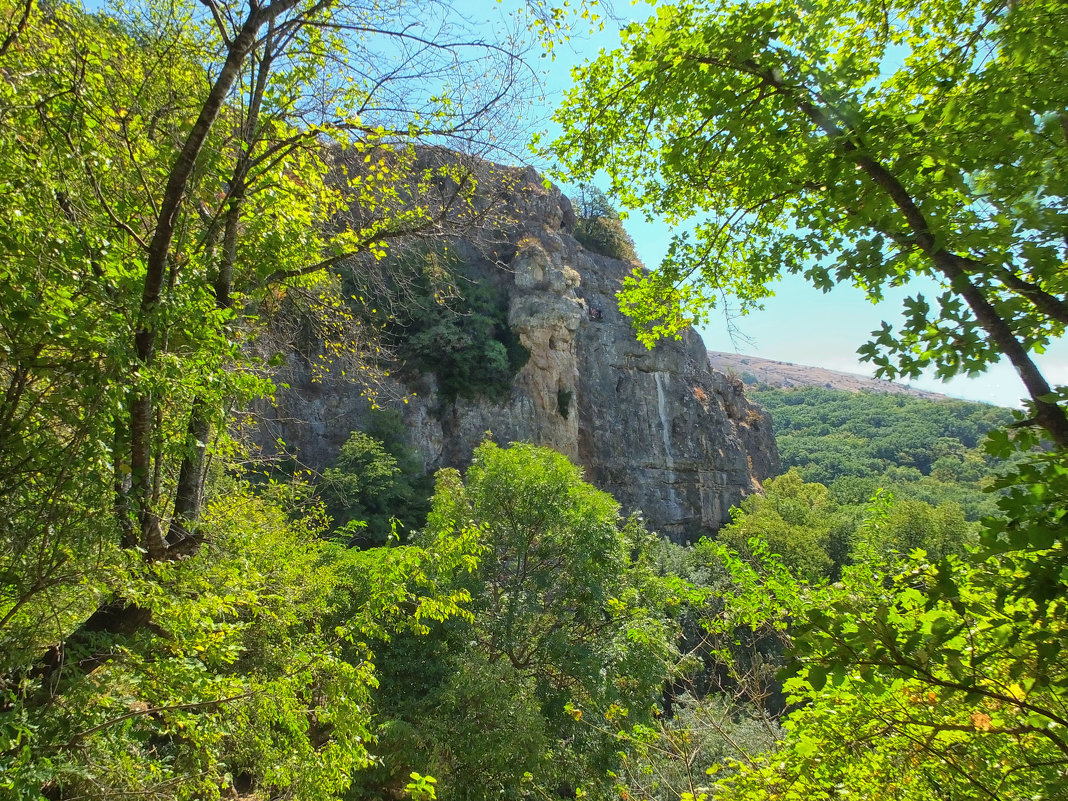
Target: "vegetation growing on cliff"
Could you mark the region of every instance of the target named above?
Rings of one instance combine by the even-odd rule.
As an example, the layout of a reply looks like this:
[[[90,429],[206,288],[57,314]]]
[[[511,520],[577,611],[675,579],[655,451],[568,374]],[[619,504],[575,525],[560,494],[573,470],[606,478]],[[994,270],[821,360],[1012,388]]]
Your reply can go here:
[[[509,324],[508,293],[500,283],[504,271],[492,265],[494,258],[487,253],[503,243],[474,228],[464,242],[446,242],[432,238],[419,241],[384,259],[373,272],[381,274],[378,281],[359,268],[345,272],[345,285],[354,313],[370,329],[381,331],[385,352],[380,362],[396,366],[401,376],[412,385],[420,386],[420,377],[432,375],[441,397],[448,403],[460,398],[497,397],[509,394],[515,376],[530,356]],[[483,191],[522,191],[511,184],[513,179],[506,175],[490,178]],[[485,264],[475,268],[463,255],[474,252]],[[493,224],[506,224],[505,215],[494,215]]]
[[[684,214],[717,194],[734,202],[738,251],[712,259],[721,229],[701,228],[696,248],[680,242],[663,271],[631,286],[636,316],[676,325],[676,272],[684,261],[756,301],[776,270],[804,270],[821,286],[834,274],[878,291],[913,274],[940,273],[948,284],[937,305],[915,298],[903,332],[882,331],[870,353],[886,370],[976,370],[1004,349],[1025,378],[1037,424],[992,431],[986,448],[1010,467],[992,481],[998,511],[972,536],[961,515],[878,494],[861,508],[790,472],[744,503],[721,538],[684,549],[660,543],[559,455],[528,445],[482,445],[468,473],[441,472],[427,522],[409,543],[351,549],[328,536],[331,524],[369,522],[376,536],[417,502],[404,489],[406,451],[385,430],[355,435],[315,500],[301,484],[245,480],[260,469],[231,434],[232,410],[272,391],[260,360],[262,319],[292,304],[328,339],[313,356],[374,362],[334,267],[354,255],[376,260],[393,239],[467,222],[480,213],[470,175],[458,162],[420,167],[411,141],[454,134],[466,142],[497,115],[518,66],[509,48],[454,34],[440,5],[277,1],[128,7],[120,21],[62,6],[0,0],[0,580],[0,795],[15,799],[421,798],[804,799],[819,795],[911,801],[934,797],[1057,798],[1067,787],[1068,485],[1061,395],[1043,390],[1026,354],[1063,331],[1064,67],[1067,16],[1055,2],[756,5],[667,7],[585,76],[600,117],[575,121],[581,167],[598,135],[645,136],[625,115],[651,109],[639,91],[653,86],[667,154],[665,176],[644,171],[660,147],[626,151],[624,199]],[[929,455],[897,434],[878,458],[951,469],[938,436]],[[558,31],[566,12],[532,1],[543,31]],[[428,328],[447,340],[472,333],[442,316]],[[472,341],[487,344],[501,318],[485,311]],[[887,48],[904,50],[902,72],[880,77]],[[484,380],[456,347],[461,387]],[[868,438],[868,421],[824,423]],[[615,86],[615,66],[642,78]],[[419,101],[436,76],[444,91]],[[474,358],[502,366],[487,348]]]
[[[599,254],[626,261],[640,263],[632,238],[627,234],[618,210],[603,191],[596,187],[588,184],[580,184],[577,195],[571,200],[576,216],[574,236],[584,247]]]
[[[509,393],[516,374],[530,356],[508,324],[508,301],[506,292],[489,281],[477,281],[461,275],[454,289],[455,294],[446,300],[424,296],[418,311],[401,330],[397,351],[406,369],[435,374],[442,397],[450,401],[460,397],[500,397]]]

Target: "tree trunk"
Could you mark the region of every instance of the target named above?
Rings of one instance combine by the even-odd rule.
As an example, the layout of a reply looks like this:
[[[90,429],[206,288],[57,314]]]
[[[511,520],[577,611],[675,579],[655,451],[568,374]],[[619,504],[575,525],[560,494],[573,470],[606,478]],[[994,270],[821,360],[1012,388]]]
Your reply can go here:
[[[986,333],[1013,365],[1029,393],[1036,413],[1033,421],[1042,427],[1059,447],[1068,449],[1068,416],[1060,406],[1041,399],[1051,393],[1051,388],[1008,322],[1000,316],[986,295],[971,280],[967,272],[979,263],[953,254],[939,243],[922,211],[902,182],[889,170],[861,147],[859,137],[849,122],[833,119],[831,114],[814,104],[807,95],[798,95],[775,72],[764,69],[752,61],[745,61],[743,68],[779,94],[786,97],[845,154],[854,160],[874,184],[884,192],[902,215],[917,245],[949,281],[952,288],[963,297]],[[1055,319],[1060,320],[1063,309],[1056,305],[1056,298],[1031,291],[1028,299],[1040,309],[1049,305]],[[1019,286],[1011,288],[1020,293]]]
[[[189,540],[193,535],[193,526],[199,518],[203,496],[201,491],[206,457],[206,444],[211,432],[208,410],[203,400],[198,397],[194,401],[190,412],[186,438],[186,449],[181,466],[176,490],[172,517],[167,539],[168,548]],[[187,546],[182,552],[189,552]]]
[[[965,299],[980,324],[1005,356],[1010,360],[1031,396],[1035,412],[1034,422],[1046,430],[1055,443],[1061,448],[1068,448],[1068,418],[1060,405],[1040,399],[1051,394],[1052,389],[1024,347],[1016,337],[1008,323],[1000,316],[986,297],[971,281],[962,264],[964,260],[943,251],[933,259],[941,271],[949,279],[952,287]]]
[[[246,120],[237,147],[237,164],[230,182],[230,189],[224,223],[222,249],[217,273],[212,283],[216,309],[223,311],[229,310],[232,305],[231,295],[242,209],[247,190],[246,181],[252,155],[253,141],[258,123],[259,112],[273,58],[271,49],[274,26],[272,19],[264,46],[264,55],[259,64]],[[202,491],[207,453],[206,444],[211,434],[210,411],[202,397],[196,397],[192,405],[187,431],[186,448],[180,471],[172,518],[167,540],[168,546],[181,546],[181,551],[186,554],[200,544],[193,530],[200,515],[203,499]]]
[[[277,0],[263,8],[253,3],[247,19],[230,45],[226,59],[170,172],[160,207],[156,227],[148,248],[145,280],[138,314],[139,326],[135,335],[135,352],[138,363],[147,367],[153,360],[158,329],[154,316],[159,305],[172,243],[187,185],[203,146],[246,60],[256,44],[258,32],[263,25],[296,5],[299,0]],[[132,487],[131,497],[136,505],[140,530],[140,543],[151,561],[165,558],[167,547],[151,497],[151,443],[153,431],[153,400],[149,393],[138,387],[129,408]]]

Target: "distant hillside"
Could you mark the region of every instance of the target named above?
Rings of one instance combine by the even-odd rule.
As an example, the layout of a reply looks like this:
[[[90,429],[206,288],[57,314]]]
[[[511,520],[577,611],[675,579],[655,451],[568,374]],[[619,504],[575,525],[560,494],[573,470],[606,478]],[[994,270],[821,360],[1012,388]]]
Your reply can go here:
[[[841,503],[863,504],[880,488],[891,491],[898,500],[911,499],[937,505],[955,501],[970,521],[996,513],[996,496],[984,491],[1002,463],[988,455],[981,446],[987,431],[1013,422],[1013,411],[992,405],[957,400],[914,397],[902,393],[846,391],[815,386],[782,388],[755,385],[746,392],[770,413],[784,469],[797,468],[805,481],[821,483],[829,487]]]
[[[860,375],[739,354],[711,351],[707,352],[712,367],[723,372],[735,372],[747,384],[762,384],[777,388],[817,387],[851,392],[870,391],[939,400],[949,399],[947,395],[912,388],[903,384],[869,378]]]

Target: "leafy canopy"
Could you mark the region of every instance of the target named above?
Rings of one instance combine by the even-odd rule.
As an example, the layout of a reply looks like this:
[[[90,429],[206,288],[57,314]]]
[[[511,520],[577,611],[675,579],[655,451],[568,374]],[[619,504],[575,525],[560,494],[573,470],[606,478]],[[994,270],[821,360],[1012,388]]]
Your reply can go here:
[[[676,236],[660,268],[630,277],[620,297],[647,345],[705,317],[720,291],[736,297],[744,314],[772,292],[768,286],[783,273],[800,273],[825,292],[838,282],[852,282],[877,303],[887,288],[925,277],[940,287],[933,298],[918,292],[906,302],[901,327],[884,326],[860,352],[885,376],[913,376],[930,366],[942,377],[979,372],[1005,355],[1020,373],[1046,427],[1060,443],[1067,438],[1063,412],[1051,406],[1050,387],[1031,361],[1068,323],[1065,261],[1068,89],[1061,77],[1068,66],[1068,14],[1060,2],[850,2],[827,0],[811,3],[694,1],[661,6],[653,18],[624,30],[620,48],[575,71],[576,84],[555,117],[564,129],[553,148],[572,176],[587,180],[602,169],[611,178],[611,191],[627,208],[641,208],[694,229]]]
[[[661,689],[675,662],[674,629],[666,610],[675,600],[675,583],[654,576],[650,562],[654,539],[635,519],[621,520],[615,500],[582,480],[580,470],[559,453],[523,443],[504,448],[487,441],[478,447],[464,479],[454,470],[440,470],[428,524],[421,536],[428,542],[452,540],[454,531],[475,531],[480,549],[479,567],[467,575],[456,573],[456,586],[469,594],[471,615],[454,617],[420,641],[397,636],[381,652],[381,691],[376,700],[382,765],[355,779],[353,798],[390,797],[387,789],[414,770],[436,776],[439,797],[451,800],[554,797],[566,787],[592,794],[607,791],[606,768],[619,768],[619,745],[613,733],[590,728],[585,721],[608,715],[634,723],[649,722]]]
[[[785,634],[793,646],[784,686],[794,707],[786,716],[782,742],[764,754],[730,758],[715,767],[715,797],[732,800],[767,798],[804,799],[828,793],[902,801],[940,796],[1017,798],[1060,797],[1066,771],[1063,700],[1067,678],[1058,654],[1065,636],[1059,601],[1047,603],[1026,598],[1007,601],[998,594],[1024,560],[966,564],[952,558],[933,567],[920,550],[894,564],[868,562],[849,567],[838,584],[817,586],[796,580],[754,541],[754,549],[761,555],[755,564],[744,564],[718,544],[705,542],[699,547],[725,563],[733,578],[725,614],[707,621],[710,628],[728,636],[740,629],[774,630]],[[873,535],[882,524],[878,514],[866,524]],[[1039,626],[1023,622],[1042,617]]]

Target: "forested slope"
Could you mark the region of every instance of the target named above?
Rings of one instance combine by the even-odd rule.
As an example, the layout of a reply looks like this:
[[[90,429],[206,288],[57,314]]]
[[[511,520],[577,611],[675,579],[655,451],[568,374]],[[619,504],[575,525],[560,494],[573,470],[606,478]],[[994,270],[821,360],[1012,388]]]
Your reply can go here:
[[[1002,461],[990,456],[982,446],[987,432],[1013,423],[1012,411],[995,406],[948,399],[936,400],[873,392],[856,393],[818,388],[777,389],[761,385],[746,391],[771,414],[784,468],[797,467],[805,480],[829,485],[840,499],[860,504],[881,487],[899,496],[934,503],[957,502],[971,521],[995,512],[995,496],[983,490],[989,488]]]

